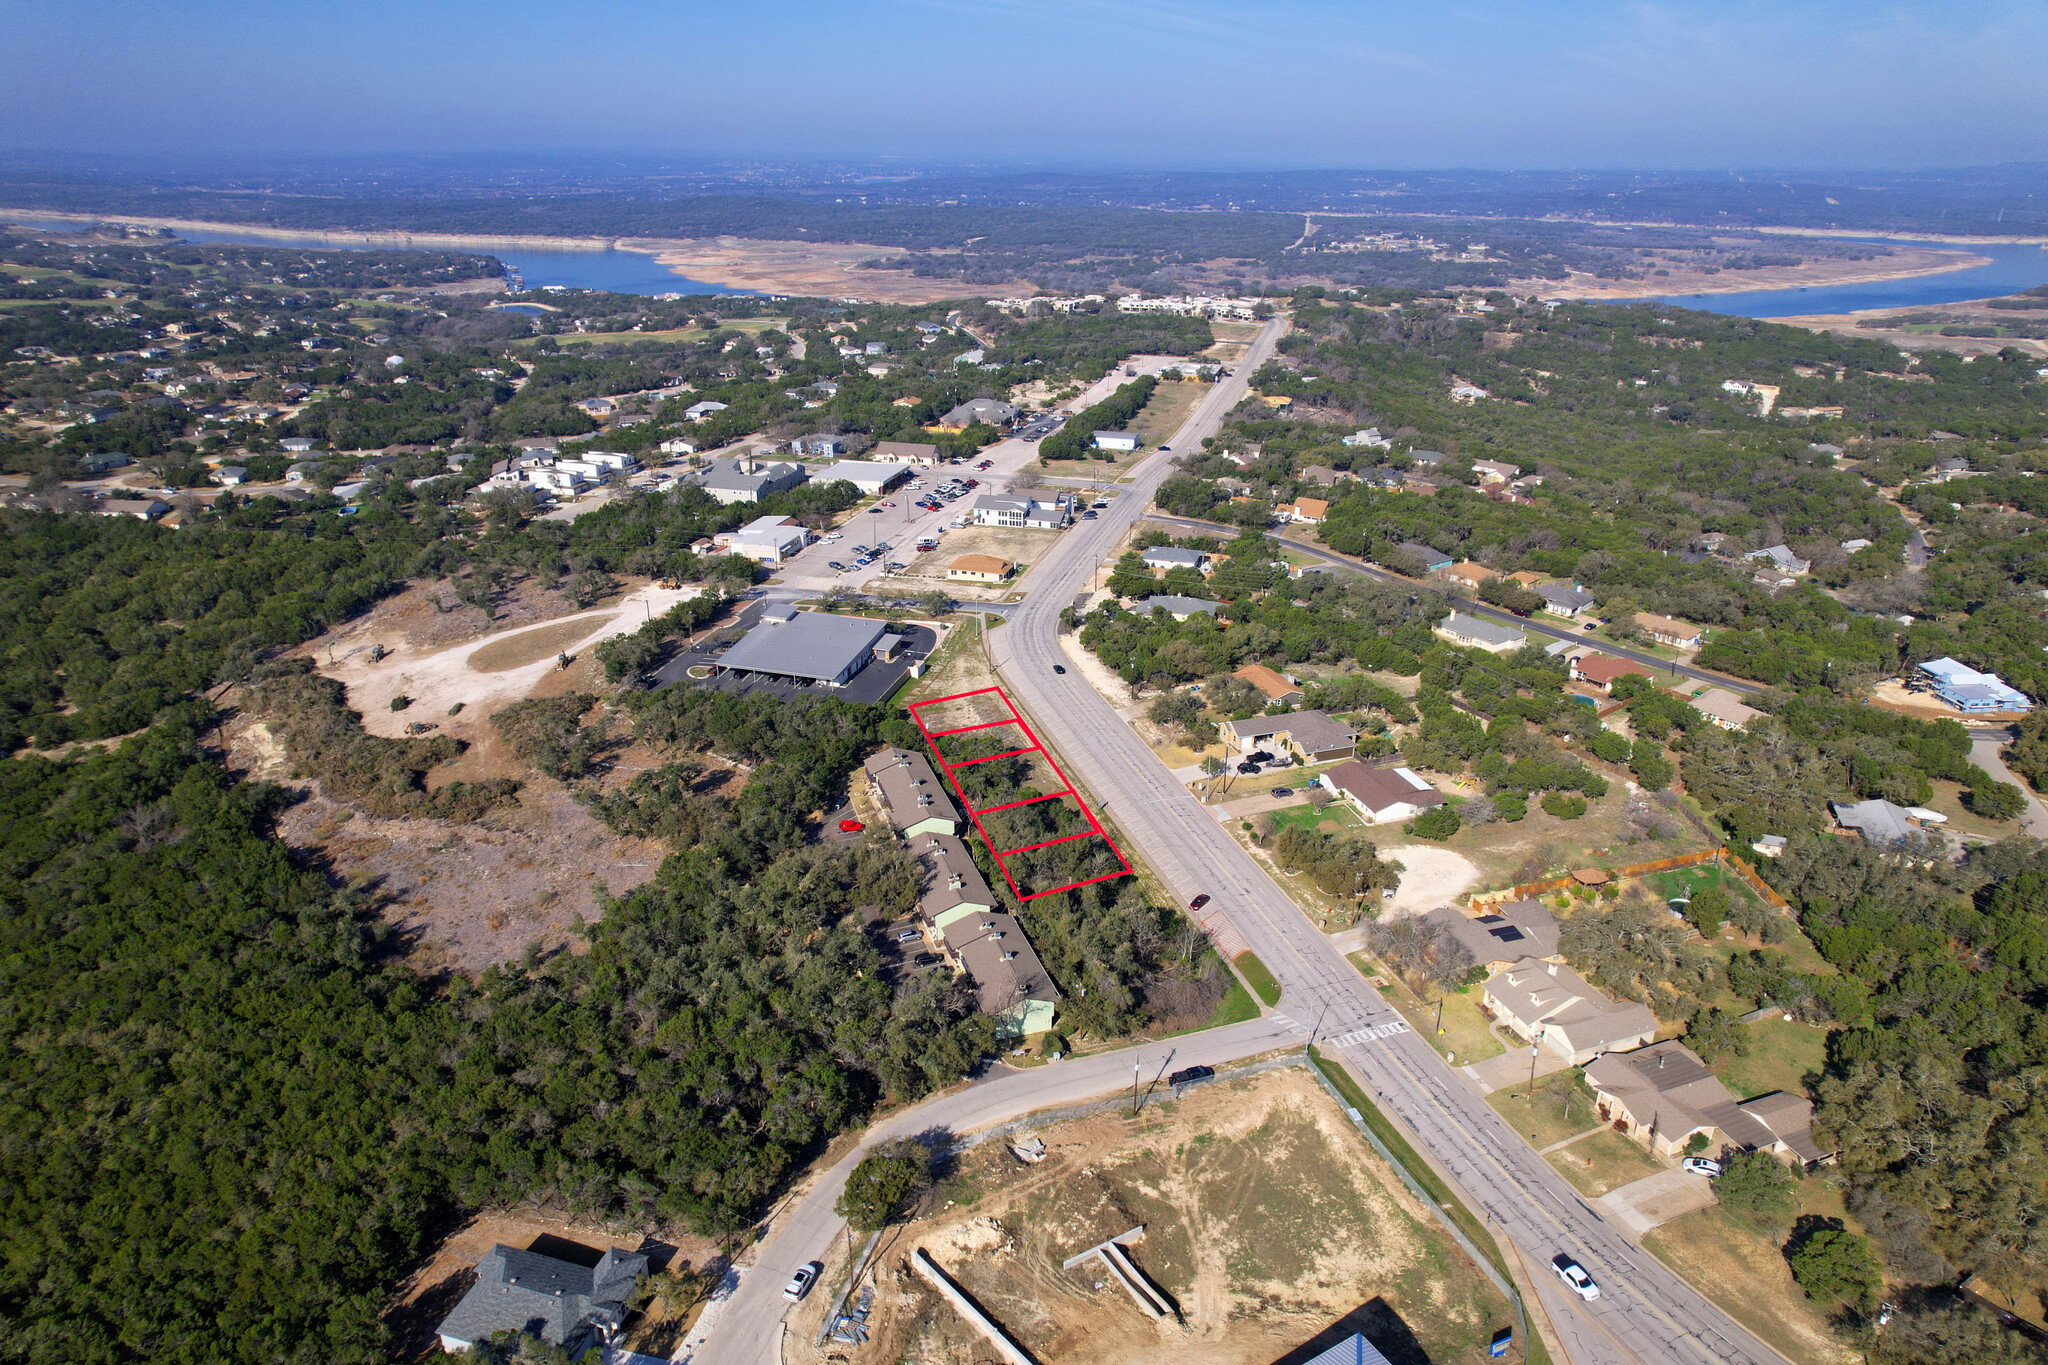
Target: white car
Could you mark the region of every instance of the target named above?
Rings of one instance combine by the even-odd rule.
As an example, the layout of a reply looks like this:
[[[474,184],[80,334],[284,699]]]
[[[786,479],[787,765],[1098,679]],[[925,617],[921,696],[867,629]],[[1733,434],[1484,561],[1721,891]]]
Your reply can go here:
[[[783,1291],[783,1297],[792,1302],[800,1301],[810,1290],[823,1268],[821,1262],[812,1261],[797,1269]]]
[[[1579,1263],[1567,1255],[1561,1253],[1553,1258],[1552,1265],[1556,1274],[1581,1300],[1590,1302],[1600,1297],[1600,1288]]]
[[[827,542],[835,542],[843,539],[843,533],[835,531],[823,535],[822,539]]]
[[[1682,1163],[1683,1169],[1687,1172],[1711,1178],[1717,1178],[1724,1173],[1723,1164],[1717,1160],[1696,1156],[1685,1158]]]

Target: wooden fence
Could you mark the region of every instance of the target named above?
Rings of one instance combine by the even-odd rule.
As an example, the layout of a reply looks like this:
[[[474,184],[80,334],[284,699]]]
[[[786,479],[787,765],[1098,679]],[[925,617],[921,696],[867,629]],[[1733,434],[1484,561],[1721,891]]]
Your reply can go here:
[[[1612,869],[1599,869],[1615,880],[1637,878],[1680,868],[1724,860],[1774,904],[1783,907],[1787,904],[1765,885],[1755,873],[1723,847]],[[1578,884],[1573,876],[1568,876],[1534,883],[1522,884],[1501,891],[1478,893],[1471,897],[1471,904],[1476,908],[1488,907],[1501,903],[1537,897]]]

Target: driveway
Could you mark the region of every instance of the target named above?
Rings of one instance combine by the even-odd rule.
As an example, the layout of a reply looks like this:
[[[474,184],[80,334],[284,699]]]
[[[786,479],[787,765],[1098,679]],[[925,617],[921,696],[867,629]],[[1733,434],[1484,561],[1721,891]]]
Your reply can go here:
[[[1676,1168],[1662,1171],[1611,1191],[1598,1200],[1630,1234],[1638,1239],[1658,1225],[1717,1202],[1709,1179]]]
[[[1973,731],[1972,760],[1996,780],[2013,784],[2019,788],[2025,797],[2026,809],[2019,824],[2022,832],[2037,838],[2048,839],[2048,810],[2026,782],[2008,769],[2000,753],[2003,746],[2010,741],[2009,732],[2000,729],[1995,736],[1982,731]]]
[[[1488,1094],[1520,1084],[1527,1084],[1530,1078],[1530,1053],[1528,1047],[1512,1046],[1506,1053],[1464,1066],[1459,1070],[1483,1092]],[[1537,1054],[1535,1076],[1542,1077],[1568,1069],[1569,1064],[1562,1055],[1553,1050],[1545,1049]]]

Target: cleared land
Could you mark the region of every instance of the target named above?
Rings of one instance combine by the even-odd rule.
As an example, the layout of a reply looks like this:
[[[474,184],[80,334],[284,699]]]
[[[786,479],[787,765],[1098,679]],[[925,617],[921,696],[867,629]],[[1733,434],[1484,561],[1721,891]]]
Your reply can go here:
[[[1024,1166],[998,1141],[965,1153],[929,1215],[887,1235],[879,1250],[873,1343],[860,1359],[954,1361],[990,1359],[986,1346],[905,1264],[920,1245],[1044,1365],[1083,1362],[1134,1365],[1267,1365],[1340,1322],[1365,1333],[1395,1360],[1483,1360],[1487,1340],[1512,1312],[1307,1074],[1290,1069],[1191,1090],[1183,1100],[1152,1103],[1139,1119],[1116,1113],[1041,1129],[1049,1154],[1039,1166]],[[1064,1258],[1142,1223],[1146,1236],[1131,1247],[1135,1263],[1177,1304],[1184,1321],[1153,1324],[1095,1264],[1063,1272]],[[786,1349],[792,1362],[823,1362],[811,1343],[829,1305],[820,1294],[796,1313]]]
[[[1643,1238],[1645,1247],[1749,1330],[1799,1365],[1846,1365],[1862,1357],[1837,1336],[1791,1276],[1779,1239],[1758,1233],[1717,1206],[1686,1214],[1653,1230]],[[1840,1216],[1839,1201],[1811,1178],[1803,1188],[1821,1196],[1821,1202],[1837,1205],[1829,1216]]]
[[[765,292],[901,303],[924,303],[943,299],[1037,292],[1027,281],[966,285],[962,281],[920,277],[908,271],[864,268],[861,262],[898,255],[895,249],[872,244],[781,241],[723,236],[705,239],[627,239],[616,243],[622,249],[649,252],[657,262],[690,279]]]

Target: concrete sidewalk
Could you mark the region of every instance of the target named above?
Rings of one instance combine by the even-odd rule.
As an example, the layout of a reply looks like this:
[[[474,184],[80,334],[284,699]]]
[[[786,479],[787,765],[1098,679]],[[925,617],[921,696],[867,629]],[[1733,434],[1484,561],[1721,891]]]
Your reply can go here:
[[[1461,1069],[1485,1094],[1528,1082],[1530,1075],[1530,1057],[1527,1049],[1518,1047],[1498,1056],[1471,1064]],[[1554,1051],[1545,1050],[1537,1053],[1535,1073],[1539,1078],[1570,1068],[1564,1057]]]
[[[1611,1213],[1633,1238],[1638,1239],[1658,1225],[1717,1202],[1708,1178],[1677,1169],[1668,1169],[1608,1192],[1597,1201]]]

